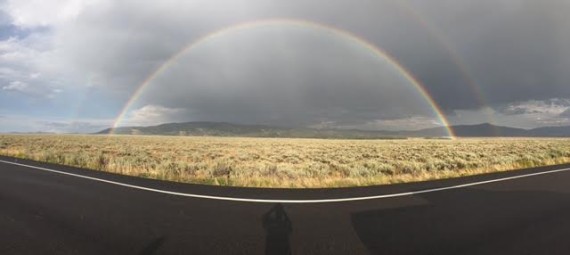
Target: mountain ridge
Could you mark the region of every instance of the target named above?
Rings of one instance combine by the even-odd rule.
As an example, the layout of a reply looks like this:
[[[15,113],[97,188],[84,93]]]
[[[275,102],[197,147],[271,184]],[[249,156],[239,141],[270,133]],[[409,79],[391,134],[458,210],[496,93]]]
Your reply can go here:
[[[257,137],[308,138],[353,139],[396,139],[410,137],[447,137],[447,129],[443,127],[430,128],[412,131],[380,131],[349,129],[324,129],[300,127],[283,127],[255,124],[251,125],[220,122],[197,121],[195,122],[167,123],[151,126],[140,126],[120,127],[115,129],[109,128],[100,131],[94,134],[120,134],[143,135],[165,135],[192,136]],[[530,129],[526,129],[502,126],[486,123],[472,125],[457,125],[451,127],[456,137],[570,137],[570,126],[552,127],[545,127]]]

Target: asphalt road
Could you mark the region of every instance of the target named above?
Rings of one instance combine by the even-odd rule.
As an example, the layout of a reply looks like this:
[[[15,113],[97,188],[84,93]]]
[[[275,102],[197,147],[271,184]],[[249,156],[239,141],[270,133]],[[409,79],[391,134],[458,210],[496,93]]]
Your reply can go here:
[[[565,166],[548,167],[448,180],[364,188],[304,190],[223,188],[155,181],[22,160],[16,160],[21,164],[37,166],[119,183],[172,192],[237,198],[302,200],[306,202],[316,199],[349,198],[393,194],[402,194],[398,196],[357,201],[320,203],[268,203],[229,201],[166,194],[12,164],[0,161],[0,254],[349,254],[570,254],[570,171],[563,171],[462,187],[411,194],[402,192],[426,190],[537,173],[569,167]],[[0,157],[2,161],[17,161],[10,158]]]

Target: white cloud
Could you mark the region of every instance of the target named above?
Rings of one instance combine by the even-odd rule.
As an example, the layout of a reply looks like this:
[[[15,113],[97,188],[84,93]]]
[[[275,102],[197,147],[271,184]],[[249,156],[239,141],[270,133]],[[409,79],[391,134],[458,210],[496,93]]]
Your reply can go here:
[[[508,105],[494,109],[489,107],[476,110],[456,110],[454,115],[450,117],[450,121],[454,124],[475,124],[485,122],[490,122],[498,125],[528,128],[533,128],[547,126],[561,126],[570,125],[570,119],[564,113],[570,111],[570,99],[564,98],[554,98],[546,100],[534,100],[512,103]]]
[[[39,73],[32,73],[29,75],[30,79],[37,79],[42,75]]]
[[[92,133],[100,131],[111,126],[113,120],[107,119],[82,119],[70,120],[58,118],[41,118],[18,115],[2,115],[0,118],[0,132],[42,132],[65,133]]]
[[[110,127],[112,121],[108,120],[80,120],[78,121],[37,121],[38,124],[42,126],[41,130],[46,132],[61,133],[94,133]]]
[[[11,37],[0,42],[0,62],[14,67],[11,72],[18,71],[14,68],[21,69],[26,67],[30,67],[36,64],[41,55],[45,50],[46,43],[49,43],[49,40],[44,40],[47,38],[37,35],[21,39],[19,38]],[[3,69],[8,69],[5,64]]]
[[[25,27],[52,26],[75,19],[82,11],[90,5],[102,1],[94,0],[8,0],[4,7],[5,11],[11,15],[13,24],[18,26]]]
[[[32,0],[28,1],[10,0],[0,5],[0,9],[10,18],[12,24],[18,27],[19,31],[27,31],[22,34],[17,33],[0,42],[0,84],[13,84],[5,87],[5,91],[9,90],[23,92],[22,95],[52,99],[68,86],[83,86],[85,73],[79,73],[74,70],[74,64],[63,61],[63,52],[57,39],[62,27],[78,18],[83,11],[94,4],[103,2],[99,0]],[[26,84],[26,88],[14,86],[14,84]]]
[[[532,100],[521,102],[512,103],[508,105],[503,109],[502,108],[502,113],[509,115],[528,114],[558,115],[569,109],[570,109],[570,99],[556,98],[546,100]]]
[[[22,93],[22,95],[46,98],[52,98],[62,90],[67,83],[60,82],[66,79],[66,71],[57,63],[60,63],[53,47],[53,41],[50,33],[37,33],[35,34],[21,38],[13,37],[0,41],[0,64],[3,66],[0,69],[0,84],[8,84],[1,87],[3,91],[17,91]]]
[[[26,91],[29,87],[27,83],[22,82],[18,81],[12,81],[7,85],[2,87],[2,90],[13,91],[26,92]]]
[[[188,110],[181,108],[170,108],[158,105],[147,105],[132,111],[121,123],[122,126],[144,126],[153,125],[171,122],[176,122],[187,121],[183,118],[188,118]]]
[[[560,114],[559,116],[562,118],[565,118],[570,119],[570,108]]]
[[[11,92],[16,92],[21,94],[38,98],[42,98],[53,99],[59,94],[63,92],[63,89],[57,88],[50,86],[42,86],[42,84],[36,84],[35,86],[31,86],[28,82],[24,82],[17,80],[11,81],[6,85],[0,87],[2,91]]]
[[[0,79],[3,79],[7,80],[11,77],[16,77],[16,76],[18,73],[18,71],[11,68],[4,67],[0,67]]]

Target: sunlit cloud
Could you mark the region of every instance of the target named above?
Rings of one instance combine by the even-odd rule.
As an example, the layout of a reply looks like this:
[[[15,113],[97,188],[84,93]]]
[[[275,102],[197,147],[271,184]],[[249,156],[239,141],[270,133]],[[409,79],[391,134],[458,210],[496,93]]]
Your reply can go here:
[[[547,126],[557,126],[570,125],[570,118],[566,115],[570,110],[570,100],[565,98],[554,98],[547,100],[532,100],[512,103],[505,106],[495,108],[487,108],[476,110],[457,110],[451,118],[452,122],[458,124],[474,124],[486,122],[487,116],[491,116],[495,120],[493,124],[508,126],[528,128],[533,128]]]
[[[188,116],[188,110],[181,108],[170,108],[158,105],[147,105],[133,111],[129,114],[127,118],[124,122],[126,126],[145,126],[154,125],[171,122],[180,122],[189,121]]]
[[[502,109],[501,108],[501,112],[507,115],[533,114],[558,115],[569,109],[570,109],[570,99],[554,98],[549,100],[533,100],[522,102],[518,102],[509,104]]]

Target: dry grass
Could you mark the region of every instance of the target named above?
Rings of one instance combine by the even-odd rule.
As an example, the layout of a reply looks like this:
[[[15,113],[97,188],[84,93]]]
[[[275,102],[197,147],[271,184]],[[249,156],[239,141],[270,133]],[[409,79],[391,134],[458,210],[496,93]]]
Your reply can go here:
[[[480,139],[442,140],[340,140],[192,137],[124,136],[36,135],[0,135],[0,154],[10,156],[143,177],[194,183],[257,187],[291,187],[295,188],[357,186],[406,182],[455,177],[483,173],[570,162],[570,139]]]

